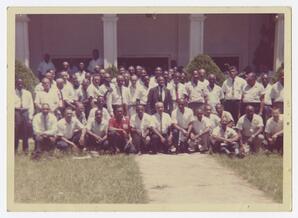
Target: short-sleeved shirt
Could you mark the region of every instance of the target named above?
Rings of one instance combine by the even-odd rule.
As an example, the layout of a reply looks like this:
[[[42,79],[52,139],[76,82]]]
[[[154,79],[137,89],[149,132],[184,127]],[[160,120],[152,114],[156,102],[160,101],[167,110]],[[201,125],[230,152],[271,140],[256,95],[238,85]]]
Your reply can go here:
[[[100,91],[99,86],[95,86],[92,82],[88,87],[87,89],[87,93],[88,97],[98,98],[96,97],[100,96]]]
[[[104,120],[103,120],[99,123],[93,118],[92,120],[88,120],[88,122],[86,128],[90,131],[98,136],[103,137],[107,134],[108,126],[108,121]]]
[[[101,110],[102,110],[102,120],[103,120],[108,123],[111,117],[107,109],[103,107]],[[95,118],[95,114],[98,109],[97,107],[93,108],[92,108],[89,113],[88,119],[88,123],[91,119],[92,120]]]
[[[263,85],[258,82],[255,82],[254,86],[251,87],[249,84],[246,84],[243,89],[243,102],[246,103],[260,103],[260,97],[264,95],[265,94],[265,90],[263,86]]]
[[[187,129],[190,123],[194,121],[195,117],[194,118],[193,111],[189,108],[185,107],[184,109],[184,113],[183,113],[177,108],[173,111],[171,115],[172,121],[173,123],[178,125],[182,128]]]
[[[152,119],[150,115],[146,113],[144,113],[142,119],[139,118],[138,114],[134,114],[131,116],[130,123],[131,127],[141,131],[142,135],[142,136],[146,136],[148,132],[150,127],[152,127]]]
[[[217,127],[213,129],[212,134],[212,135],[225,138],[226,139],[230,139],[236,137],[238,135],[236,131],[233,129],[229,127],[228,128],[227,126],[225,131],[221,126],[217,126]]]
[[[156,113],[153,115],[152,116],[152,127],[156,129],[163,134],[167,134],[169,129],[170,128],[172,124],[172,120],[169,114],[163,112],[161,117],[160,114]]]
[[[211,129],[213,129],[217,126],[220,125],[220,120],[221,122],[220,116],[219,118],[216,114],[212,114],[212,112],[209,117],[206,116],[209,120],[210,121]]]
[[[246,81],[243,79],[237,76],[234,78],[234,82],[230,77],[224,81],[224,82],[222,86],[222,91],[224,95],[225,100],[241,100],[244,86],[246,85]]]
[[[271,95],[271,100],[272,98],[274,102],[282,102],[284,101],[284,97],[282,96],[284,96],[283,91],[284,91],[284,87],[280,82],[279,80],[278,82],[277,82],[272,86]]]
[[[34,103],[40,105],[40,106],[45,103],[49,104],[51,111],[53,111],[57,109],[59,104],[59,97],[57,91],[57,89],[51,89],[51,90],[47,92],[43,91],[37,92],[36,94]]]
[[[229,123],[230,122],[233,121],[234,123],[234,119],[230,112],[226,111],[223,111],[221,116],[221,118],[217,113],[218,117],[219,117],[222,119],[223,118],[227,119]]]
[[[206,130],[206,128],[211,128],[211,123],[209,119],[207,117],[203,116],[201,120],[201,121],[196,117],[194,121],[193,122],[193,130],[194,130],[196,134],[200,134]]]
[[[180,83],[176,84],[174,82],[170,82],[167,87],[170,91],[173,101],[176,101],[178,96],[178,99],[184,98],[187,93],[186,89],[184,84]]]
[[[189,101],[192,102],[197,102],[204,103],[205,101],[205,96],[209,95],[208,94],[208,90],[206,84],[202,82],[198,81],[199,82],[195,85],[193,81],[189,81],[185,86],[189,97]]]
[[[248,116],[244,115],[238,120],[236,127],[239,131],[240,129],[244,135],[244,136],[249,137],[253,135],[260,127],[264,127],[263,120],[261,116],[257,114],[254,114],[252,119],[251,121],[246,117]]]
[[[273,134],[272,135],[282,130],[283,130],[283,116],[281,115],[279,115],[279,117],[278,121],[276,121],[272,118],[274,117],[269,118],[266,123],[265,132],[269,134]]]
[[[130,131],[130,121],[128,117],[125,117],[123,116],[122,120],[118,121],[115,117],[110,118],[109,123],[109,127],[112,127],[125,130],[129,135]]]
[[[139,100],[141,104],[146,105],[147,103],[148,96],[149,90],[149,88],[144,85],[143,84],[139,79],[140,83],[139,81],[138,85],[139,83],[138,88],[136,91],[136,96],[135,94],[136,100]]]
[[[266,105],[272,105],[272,101],[271,96],[272,85],[271,84],[267,84],[267,85],[264,92],[265,92],[264,99],[265,106]]]
[[[213,111],[215,111],[215,108],[216,104],[220,103],[220,100],[224,98],[221,87],[219,87],[219,86],[215,84],[213,88],[212,89],[209,85],[207,86],[208,92],[208,96],[207,94],[208,100],[208,104],[212,106]]]
[[[66,122],[65,118],[62,119],[58,121],[57,128],[58,126],[58,136],[62,136],[68,139],[71,139],[73,135],[76,130],[80,130],[84,128],[84,126],[76,117],[72,117],[71,121],[70,123]]]

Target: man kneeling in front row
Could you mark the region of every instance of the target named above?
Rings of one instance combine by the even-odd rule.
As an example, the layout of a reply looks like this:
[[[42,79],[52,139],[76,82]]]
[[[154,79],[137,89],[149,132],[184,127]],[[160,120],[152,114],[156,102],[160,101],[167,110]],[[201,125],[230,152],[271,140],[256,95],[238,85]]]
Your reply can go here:
[[[236,131],[229,127],[228,128],[229,120],[225,117],[221,119],[220,125],[213,129],[212,133],[212,137],[213,151],[228,154],[229,156],[233,155],[233,153],[239,157],[243,157],[244,156],[240,155],[239,146],[239,136]]]

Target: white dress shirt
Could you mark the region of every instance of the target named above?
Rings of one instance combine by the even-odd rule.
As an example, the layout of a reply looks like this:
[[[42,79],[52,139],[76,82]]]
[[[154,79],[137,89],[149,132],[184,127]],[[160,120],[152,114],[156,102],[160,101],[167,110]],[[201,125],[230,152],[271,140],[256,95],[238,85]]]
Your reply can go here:
[[[108,123],[111,117],[107,109],[103,107],[102,110],[102,120]],[[95,114],[98,109],[96,106],[95,108],[93,108],[90,110],[88,118],[88,122],[95,119]]]
[[[220,102],[224,97],[221,87],[215,84],[213,88],[211,88],[208,84],[207,88],[208,92],[207,96],[208,100],[208,104],[212,107],[212,112],[215,112],[215,108],[216,104],[220,103]]]
[[[259,115],[254,113],[252,121],[249,121],[246,115],[241,116],[237,123],[236,127],[237,129],[242,131],[244,135],[244,136],[249,137],[253,135],[257,130],[259,128],[264,126],[262,117]]]
[[[41,82],[37,84],[34,89],[35,93],[35,94],[39,91],[43,91],[44,89],[44,88]],[[49,86],[51,86],[50,89],[52,90],[53,89],[57,89],[56,82],[57,81],[52,81],[51,85]]]
[[[195,134],[199,134],[203,133],[206,129],[207,128],[211,128],[211,123],[209,119],[207,117],[203,116],[201,121],[196,117],[194,121],[193,122],[193,128],[195,132]]]
[[[41,113],[37,113],[33,118],[33,123],[32,121],[33,126],[33,130],[35,135],[47,134],[53,136],[57,134],[57,119],[54,114],[50,113],[49,112],[47,116],[45,116]]]
[[[185,86],[189,97],[189,101],[192,102],[197,102],[204,103],[205,101],[204,97],[208,95],[207,85],[199,81],[198,81],[196,86],[193,82],[194,81],[189,81]]]
[[[58,130],[58,136],[62,136],[68,139],[71,139],[75,131],[80,130],[84,128],[84,126],[76,117],[72,117],[71,121],[68,123],[65,119],[65,118],[60,119],[57,124]]]
[[[160,133],[164,134],[168,133],[168,131],[172,124],[172,120],[169,114],[168,114],[164,112],[162,114],[162,120],[160,114],[156,113],[153,115],[152,116],[152,127],[159,131]]]
[[[227,126],[225,131],[221,126],[217,126],[217,127],[213,129],[212,134],[212,135],[225,138],[226,139],[231,139],[237,136],[238,135],[236,131],[233,129],[229,127],[228,128]]]
[[[84,71],[79,71],[75,73],[75,75],[79,82],[81,84],[85,78],[86,72],[87,71],[82,70]]]
[[[263,85],[258,82],[255,82],[254,86],[251,87],[249,84],[246,84],[243,89],[243,102],[246,103],[260,103],[261,100],[260,99],[261,96],[264,96],[265,92]]]
[[[90,60],[88,67],[89,68],[87,68],[89,72],[94,72],[95,67],[98,65],[98,66],[102,66],[104,65],[103,60],[104,59],[99,58],[95,60],[94,59]]]
[[[136,87],[132,87],[131,84],[128,88],[128,105],[136,105],[136,96],[138,87],[136,84]]]
[[[178,125],[179,126],[184,129],[187,129],[190,123],[194,121],[195,119],[193,112],[194,111],[189,108],[185,107],[184,109],[184,113],[181,112],[179,108],[177,108],[173,110],[171,115],[172,121],[173,123]]]
[[[136,97],[135,95],[136,99],[138,99],[139,100],[141,104],[146,105],[147,103],[148,98],[149,88],[148,88],[144,85],[139,85],[137,90],[136,91]],[[138,83],[141,84],[143,83]]]
[[[123,86],[121,88],[117,85],[116,85],[112,87],[112,91],[110,95],[107,96],[107,107],[109,112],[112,113],[113,109],[112,110],[112,105],[117,105],[128,104],[129,92],[128,88]],[[123,91],[120,91],[121,90]]]
[[[88,122],[86,128],[90,131],[98,136],[103,137],[107,134],[108,128],[108,121],[104,120],[103,120],[99,123],[93,118],[92,120],[88,120]]]
[[[142,136],[145,137],[148,133],[149,132],[149,128],[152,127],[152,118],[149,114],[145,113],[143,115],[142,119],[140,119],[137,113],[136,113],[132,115],[130,119],[130,123],[131,127],[137,129],[139,131],[141,131]]]
[[[280,113],[278,121],[275,121],[272,116],[267,120],[265,130],[265,132],[272,135],[278,132],[283,130],[283,115],[281,114]]]
[[[214,129],[215,127],[220,125],[220,121],[221,121],[220,117],[215,114],[213,114],[211,113],[209,117],[206,116],[209,120],[210,121],[211,129]]]
[[[38,105],[41,109],[41,105],[45,103],[49,104],[51,111],[55,111],[58,108],[60,99],[59,98],[57,91],[57,90],[52,89],[47,92],[43,91],[41,91],[37,92],[35,97],[35,101],[34,101],[36,105]]]
[[[224,95],[225,100],[241,100],[243,92],[243,89],[246,84],[246,81],[243,79],[237,76],[236,76],[234,80],[234,82],[230,77],[224,81],[224,82],[222,86],[222,91]]]
[[[272,105],[272,101],[271,96],[272,85],[271,84],[267,84],[267,85],[264,92],[265,92],[264,99],[265,106],[266,105]]]
[[[151,76],[153,77],[150,77],[149,84],[149,89],[156,87],[158,85],[157,80],[155,76]]]
[[[185,85],[181,83],[175,84],[174,82],[170,82],[167,87],[170,91],[172,98],[174,102],[177,100],[177,96],[178,98],[179,99],[184,98],[188,94],[186,90]]]
[[[24,108],[22,109],[27,109],[29,114],[29,119],[32,120],[34,111],[34,107],[32,95],[28,90],[23,89],[20,91],[19,89],[15,89],[15,97],[14,106],[17,110],[18,109]]]
[[[88,97],[91,97],[97,99],[98,96],[100,96],[100,93],[99,86],[95,86],[92,82],[88,87],[87,89],[87,93]]]
[[[284,89],[284,87],[279,81],[277,82],[272,86],[271,95],[271,100],[272,98],[274,102],[283,102],[284,100],[284,93],[283,95]]]

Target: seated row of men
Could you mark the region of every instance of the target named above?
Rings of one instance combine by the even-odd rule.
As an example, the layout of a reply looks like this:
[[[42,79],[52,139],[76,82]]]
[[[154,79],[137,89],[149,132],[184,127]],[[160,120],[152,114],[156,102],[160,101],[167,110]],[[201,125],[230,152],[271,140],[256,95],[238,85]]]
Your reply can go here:
[[[190,108],[186,107],[186,103],[184,99],[179,99],[177,108],[172,112],[171,116],[164,112],[164,104],[158,101],[155,106],[157,112],[152,115],[145,113],[143,105],[139,104],[136,108],[136,113],[129,118],[124,115],[123,106],[116,107],[114,111],[114,116],[108,119],[104,117],[103,108],[97,108],[94,113],[94,117],[88,120],[87,124],[83,125],[77,118],[71,108],[66,108],[64,112],[64,117],[58,121],[54,114],[50,112],[49,104],[42,104],[41,112],[35,115],[33,119],[33,125],[35,144],[33,158],[39,158],[43,150],[51,150],[57,148],[63,151],[74,150],[86,150],[111,153],[125,152],[126,153],[163,153],[194,152],[198,151],[203,153],[210,152],[222,152],[243,157],[245,150],[244,145],[248,145],[249,152],[258,152],[262,145],[264,149],[282,151],[283,135],[283,119],[279,112],[278,108],[273,108],[273,116],[267,121],[265,129],[265,138],[262,134],[264,129],[263,119],[258,115],[254,113],[254,107],[249,104],[246,108],[246,114],[239,119],[235,127],[232,126],[233,122],[226,116],[218,117],[218,123],[213,119],[207,116],[211,109],[209,105],[204,108],[198,108],[194,114]]]

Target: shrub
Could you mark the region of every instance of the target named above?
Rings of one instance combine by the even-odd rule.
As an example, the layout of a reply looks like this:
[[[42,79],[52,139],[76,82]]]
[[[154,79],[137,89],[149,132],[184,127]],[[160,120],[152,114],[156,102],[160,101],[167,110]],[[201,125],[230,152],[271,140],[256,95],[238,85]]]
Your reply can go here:
[[[284,68],[284,64],[282,63],[281,65],[274,74],[272,80],[273,84],[274,83],[278,81],[281,70]]]
[[[34,88],[38,83],[39,81],[32,71],[31,69],[26,66],[21,62],[17,60],[15,62],[15,78],[19,78],[23,80],[24,84],[24,88],[28,90],[33,94],[34,94]]]
[[[190,80],[193,70],[195,70],[200,68],[204,68],[206,70],[207,76],[211,73],[213,73],[217,78],[218,84],[221,85],[225,79],[225,77],[223,73],[217,65],[212,59],[210,56],[203,54],[196,56],[186,67],[187,76]]]
[[[118,75],[118,71],[116,67],[114,65],[110,65],[109,67],[104,70],[109,73],[110,73],[111,77],[114,77]]]

